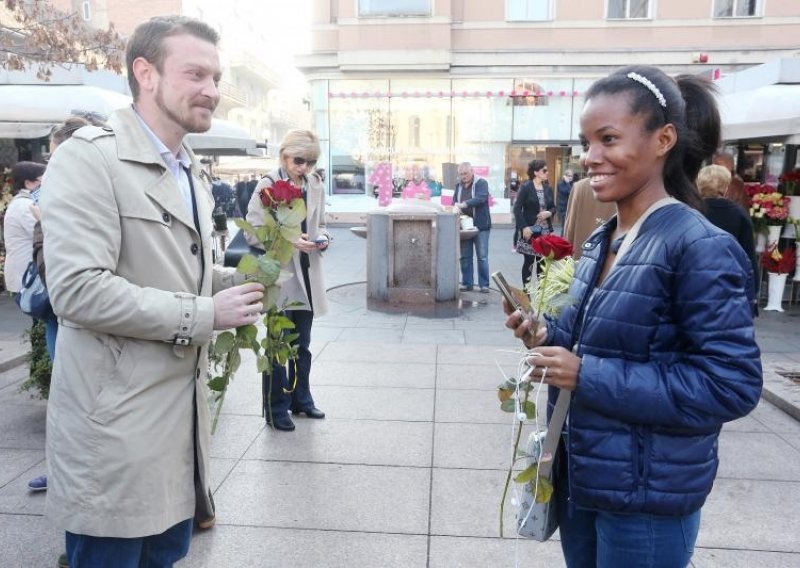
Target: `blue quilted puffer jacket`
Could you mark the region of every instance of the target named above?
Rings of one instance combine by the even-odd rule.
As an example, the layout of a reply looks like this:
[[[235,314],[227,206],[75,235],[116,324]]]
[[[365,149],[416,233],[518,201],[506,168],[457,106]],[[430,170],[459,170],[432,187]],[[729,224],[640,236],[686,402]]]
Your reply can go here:
[[[579,301],[548,322],[549,344],[574,349],[582,359],[577,388],[572,397],[566,430],[570,501],[581,508],[666,515],[685,515],[700,509],[710,491],[718,468],[718,435],[722,424],[748,414],[758,403],[762,384],[760,353],[756,345],[750,304],[752,269],[745,253],[732,237],[707,222],[701,214],[682,204],[672,204],[656,211],[643,223],[638,237],[599,287],[594,286],[607,254],[609,237],[616,224],[616,217],[600,228],[586,241],[570,293]],[[550,389],[551,408],[557,389]]]

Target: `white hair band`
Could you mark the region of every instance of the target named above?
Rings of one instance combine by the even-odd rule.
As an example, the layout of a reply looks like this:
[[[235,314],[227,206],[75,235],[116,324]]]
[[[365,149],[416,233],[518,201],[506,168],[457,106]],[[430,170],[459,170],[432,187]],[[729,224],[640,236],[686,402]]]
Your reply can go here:
[[[663,108],[667,108],[667,103],[665,97],[656,85],[649,79],[635,72],[629,72],[627,77],[643,85],[652,93]]]

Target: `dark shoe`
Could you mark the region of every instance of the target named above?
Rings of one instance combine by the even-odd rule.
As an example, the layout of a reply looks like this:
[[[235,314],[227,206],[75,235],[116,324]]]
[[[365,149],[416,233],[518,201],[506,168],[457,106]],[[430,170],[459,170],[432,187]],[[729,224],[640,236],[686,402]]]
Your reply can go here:
[[[325,413],[317,408],[316,407],[312,407],[307,409],[292,409],[292,414],[294,415],[305,414],[308,418],[317,419],[325,419]]]
[[[487,287],[481,287],[480,290],[480,292],[486,294],[490,293],[490,289]]]
[[[459,286],[459,290],[462,291],[471,291],[473,290],[473,286],[467,286],[462,284],[462,285]]]
[[[210,529],[215,525],[216,517],[212,515],[210,518],[205,519],[201,521],[196,521],[196,524],[199,529],[204,530]]]
[[[287,413],[277,414],[272,416],[273,420],[271,422],[268,416],[267,420],[267,424],[272,426],[275,429],[283,431],[295,431],[295,425]]]
[[[29,489],[34,492],[45,491],[47,490],[47,475],[43,475],[29,481],[28,484]]]
[[[64,553],[59,556],[57,567],[58,565],[58,568],[69,568],[68,558],[67,557],[66,553]]]

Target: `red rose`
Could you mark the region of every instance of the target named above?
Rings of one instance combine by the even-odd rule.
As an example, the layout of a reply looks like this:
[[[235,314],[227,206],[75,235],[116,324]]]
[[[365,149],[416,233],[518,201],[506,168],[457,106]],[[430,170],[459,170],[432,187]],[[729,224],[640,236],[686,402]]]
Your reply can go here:
[[[537,237],[531,241],[531,247],[535,253],[544,257],[549,257],[555,260],[560,260],[573,254],[573,246],[571,242],[561,237],[551,234],[545,236]]]
[[[282,203],[289,203],[295,199],[302,198],[302,190],[288,181],[284,180],[278,180],[272,186],[263,188],[260,193],[260,199],[264,207],[276,207]]]

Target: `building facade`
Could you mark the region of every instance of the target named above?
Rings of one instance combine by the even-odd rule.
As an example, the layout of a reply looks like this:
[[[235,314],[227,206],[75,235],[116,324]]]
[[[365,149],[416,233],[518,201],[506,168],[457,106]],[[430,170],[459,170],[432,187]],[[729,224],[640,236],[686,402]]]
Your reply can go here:
[[[489,182],[492,193],[497,198],[507,195],[512,172],[524,181],[528,162],[536,157],[547,161],[553,186],[566,168],[579,170],[578,125],[584,94],[593,81],[624,64],[654,64],[671,73],[703,74],[715,79],[776,58],[797,56],[800,6],[797,0],[599,0],[580,2],[557,0],[313,0],[312,52],[298,61],[311,85],[313,124],[323,142],[323,161],[330,170],[330,193],[373,193],[372,173],[390,163],[397,186],[416,168],[423,168],[428,178],[452,188],[456,163],[469,160]]]
[[[308,127],[310,118],[305,98],[305,87],[289,53],[277,51],[271,44],[269,28],[263,23],[271,21],[269,4],[256,0],[239,0],[225,4],[214,0],[140,0],[133,2],[126,0],[52,0],[55,8],[65,12],[76,13],[95,28],[106,28],[110,21],[123,37],[129,36],[138,24],[156,15],[180,14],[201,19],[216,29],[220,35],[220,56],[223,69],[223,78],[219,85],[221,97],[215,116],[235,123],[245,129],[254,140],[267,144],[273,156],[283,135],[291,128]]]

